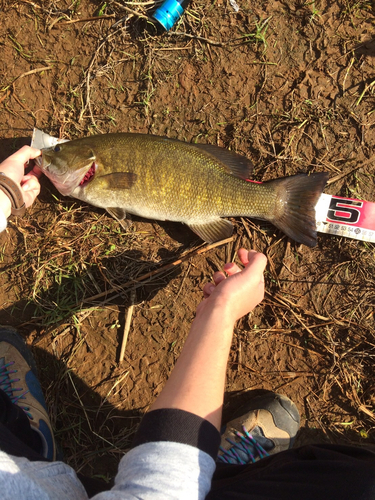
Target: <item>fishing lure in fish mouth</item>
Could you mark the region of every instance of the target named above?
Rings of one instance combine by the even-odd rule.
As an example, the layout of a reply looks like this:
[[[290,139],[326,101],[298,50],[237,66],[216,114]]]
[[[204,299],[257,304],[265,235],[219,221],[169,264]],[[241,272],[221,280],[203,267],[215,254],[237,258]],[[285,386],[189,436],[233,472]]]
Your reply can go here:
[[[93,136],[54,145],[48,148],[43,148],[39,166],[61,194],[79,199],[95,206],[104,208],[118,220],[126,219],[127,213],[151,219],[176,221],[184,223],[205,241],[212,242],[229,237],[233,231],[233,224],[225,218],[245,216],[269,221],[296,241],[314,247],[317,240],[315,216],[315,207],[328,179],[328,174],[323,172],[303,174],[277,179],[259,184],[247,181],[251,176],[253,165],[247,158],[222,148],[206,144],[192,144],[168,138],[144,134],[119,133]]]

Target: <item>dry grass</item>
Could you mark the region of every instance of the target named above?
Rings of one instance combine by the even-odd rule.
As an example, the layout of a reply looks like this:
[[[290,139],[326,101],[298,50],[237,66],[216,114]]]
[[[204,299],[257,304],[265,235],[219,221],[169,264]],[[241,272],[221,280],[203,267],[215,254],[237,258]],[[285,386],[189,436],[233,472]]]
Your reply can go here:
[[[37,125],[49,132],[72,138],[93,133],[121,130],[156,133],[182,139],[215,143],[251,157],[256,166],[254,178],[263,180],[304,171],[328,171],[335,180],[327,192],[373,200],[374,176],[371,161],[374,124],[374,85],[364,30],[375,16],[369,2],[345,2],[329,16],[325,4],[293,4],[284,11],[270,12],[273,8],[247,2],[238,15],[226,6],[194,1],[179,24],[168,35],[157,35],[149,18],[154,2],[80,2],[19,0],[2,5],[9,19],[18,9],[22,26],[29,26],[29,42],[11,25],[4,40],[4,55],[13,59],[13,69],[0,78],[0,107],[13,128]],[[110,457],[101,474],[110,476],[127,445],[144,406],[133,410],[123,396],[137,361],[136,352],[125,367],[117,364],[116,342],[107,341],[114,360],[105,379],[86,384],[78,375],[86,353],[95,348],[86,328],[100,329],[106,320],[114,333],[130,301],[130,290],[137,289],[137,321],[148,307],[166,315],[169,310],[188,311],[187,297],[225,261],[234,259],[240,244],[264,251],[268,257],[266,301],[252,317],[243,320],[236,330],[230,365],[228,390],[244,392],[261,387],[284,391],[300,403],[306,428],[316,427],[327,439],[366,442],[374,438],[374,369],[375,245],[321,235],[318,248],[310,251],[291,243],[271,226],[237,219],[236,239],[223,248],[210,250],[204,256],[194,253],[198,243],[192,238],[181,245],[160,226],[138,222],[123,234],[116,223],[100,211],[51,195],[45,182],[41,199],[27,217],[12,225],[12,239],[3,239],[1,283],[13,294],[7,307],[21,318],[18,322],[34,343],[53,421],[67,461],[79,470],[97,474],[100,456]],[[176,268],[162,268],[189,254],[189,263]],[[36,89],[36,100],[23,92],[26,83]],[[168,374],[164,366],[158,365],[161,380]],[[267,360],[260,359],[265,345],[269,348]],[[149,390],[152,397],[159,389],[159,382]],[[158,294],[166,303],[151,302]],[[177,324],[184,334],[189,326]],[[175,338],[167,348],[175,351]]]

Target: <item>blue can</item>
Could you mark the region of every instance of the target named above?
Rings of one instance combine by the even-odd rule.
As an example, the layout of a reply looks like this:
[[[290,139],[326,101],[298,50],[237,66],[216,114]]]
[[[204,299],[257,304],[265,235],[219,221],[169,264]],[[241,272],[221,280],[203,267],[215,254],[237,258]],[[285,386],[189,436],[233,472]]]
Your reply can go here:
[[[152,17],[160,23],[166,31],[170,30],[173,26],[183,14],[184,10],[188,3],[188,1],[184,0],[179,1],[177,0],[165,0],[162,4],[154,13]]]

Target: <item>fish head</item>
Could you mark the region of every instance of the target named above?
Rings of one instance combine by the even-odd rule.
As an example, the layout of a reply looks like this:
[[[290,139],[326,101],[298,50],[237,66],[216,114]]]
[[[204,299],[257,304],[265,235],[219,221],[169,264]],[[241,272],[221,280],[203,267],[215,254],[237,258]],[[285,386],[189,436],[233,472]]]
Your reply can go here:
[[[68,197],[78,186],[84,186],[91,181],[95,174],[97,167],[95,153],[89,145],[81,144],[77,144],[73,141],[59,144],[51,147],[42,149],[42,155],[36,161],[38,167],[50,180],[61,194]]]

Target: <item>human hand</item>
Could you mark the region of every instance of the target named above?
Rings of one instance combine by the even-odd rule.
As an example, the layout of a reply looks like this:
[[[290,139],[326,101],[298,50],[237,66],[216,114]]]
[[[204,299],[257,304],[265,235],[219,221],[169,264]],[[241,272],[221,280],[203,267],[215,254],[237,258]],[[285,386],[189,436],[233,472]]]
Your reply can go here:
[[[241,247],[238,252],[239,259],[245,267],[242,270],[236,263],[228,263],[224,265],[224,272],[216,272],[213,276],[213,283],[206,283],[203,289],[204,299],[197,309],[197,316],[203,314],[211,308],[219,307],[223,314],[227,315],[235,321],[251,311],[264,299],[264,281],[263,272],[265,268],[267,260],[264,255],[253,250],[248,251]]]
[[[0,164],[0,171],[15,182],[20,185],[26,207],[31,206],[40,191],[40,186],[38,178],[42,173],[36,169],[33,169],[29,174],[25,175],[25,169],[26,163],[30,160],[40,156],[41,152],[39,149],[32,148],[28,146],[23,146],[19,151],[10,156]],[[6,217],[9,217],[11,210],[11,203],[7,195],[0,191],[0,208],[4,213]]]

